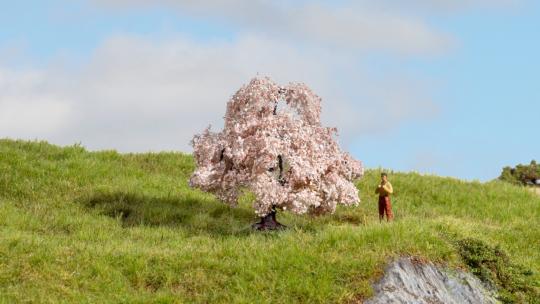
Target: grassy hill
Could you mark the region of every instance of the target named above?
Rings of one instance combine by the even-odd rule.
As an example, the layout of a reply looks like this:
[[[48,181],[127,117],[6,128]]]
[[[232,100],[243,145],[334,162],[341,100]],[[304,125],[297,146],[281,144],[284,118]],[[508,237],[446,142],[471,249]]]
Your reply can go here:
[[[454,267],[467,267],[463,252],[463,239],[475,240],[509,256],[501,262],[520,266],[510,271],[497,272],[510,291],[509,298],[519,302],[532,302],[540,284],[540,197],[522,188],[499,182],[482,183],[408,173],[391,173],[389,177],[395,188],[394,209],[395,223],[378,223],[376,198],[372,188],[377,184],[379,172],[371,169],[358,184],[362,197],[361,206],[354,208],[340,207],[334,215],[315,217],[279,213],[278,218],[290,229],[275,233],[251,232],[250,225],[256,220],[250,205],[251,196],[247,193],[238,208],[229,208],[210,195],[188,188],[187,180],[194,167],[192,156],[178,153],[120,154],[114,151],[90,152],[79,146],[59,147],[43,142],[0,140],[0,303],[37,302],[116,303],[359,303],[371,294],[371,282],[380,276],[386,263],[397,256],[412,255]]]

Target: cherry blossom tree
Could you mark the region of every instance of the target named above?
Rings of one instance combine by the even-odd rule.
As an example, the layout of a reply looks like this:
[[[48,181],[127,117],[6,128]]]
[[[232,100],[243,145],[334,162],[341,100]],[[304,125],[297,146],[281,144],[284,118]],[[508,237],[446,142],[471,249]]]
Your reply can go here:
[[[359,201],[358,190],[352,182],[363,175],[362,164],[340,149],[335,139],[338,129],[323,127],[320,120],[321,106],[321,99],[303,83],[291,83],[286,86],[279,86],[268,78],[257,77],[237,91],[227,105],[224,128],[221,132],[211,132],[209,127],[201,134],[194,136],[192,142],[196,164],[196,169],[190,179],[190,186],[213,193],[221,200],[233,206],[237,204],[242,189],[249,189],[256,197],[253,206],[255,213],[262,219],[253,227],[260,230],[277,229],[283,226],[275,220],[276,210],[288,210],[297,214],[309,213],[318,214],[334,212],[338,203],[346,205],[357,205]]]

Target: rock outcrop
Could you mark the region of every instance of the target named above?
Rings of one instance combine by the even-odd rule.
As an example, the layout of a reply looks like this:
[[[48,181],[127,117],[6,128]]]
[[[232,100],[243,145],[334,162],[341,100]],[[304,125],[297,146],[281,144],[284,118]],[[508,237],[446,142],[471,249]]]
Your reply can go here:
[[[474,276],[468,273],[461,271],[444,269],[429,262],[419,261],[413,258],[401,258],[392,263],[388,266],[382,279],[374,285],[375,296],[364,303],[369,304],[412,303],[425,304],[433,304],[437,303],[446,304],[460,304],[469,303],[473,304],[486,303],[499,303],[495,297],[495,293],[489,290]]]

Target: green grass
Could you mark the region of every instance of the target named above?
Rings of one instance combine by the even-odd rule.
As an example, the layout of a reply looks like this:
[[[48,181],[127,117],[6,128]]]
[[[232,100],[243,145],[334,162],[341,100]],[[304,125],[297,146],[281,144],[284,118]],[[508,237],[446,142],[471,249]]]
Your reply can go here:
[[[0,140],[0,303],[357,303],[372,294],[371,283],[381,275],[386,263],[397,256],[414,255],[453,267],[468,267],[457,245],[461,239],[475,239],[506,252],[511,263],[527,270],[523,283],[535,292],[540,285],[540,197],[523,188],[499,182],[483,183],[409,173],[391,172],[389,177],[395,188],[393,207],[396,218],[394,224],[379,223],[374,188],[380,171],[370,169],[358,184],[362,198],[361,206],[353,208],[340,207],[335,214],[315,217],[278,213],[278,219],[290,228],[276,233],[254,233],[249,227],[255,220],[248,193],[237,208],[229,208],[210,195],[188,188],[187,181],[195,166],[190,155],[177,153],[120,154],[114,151],[90,152],[79,146],[59,147],[43,142]],[[514,298],[519,302],[533,301],[530,295],[517,293]]]

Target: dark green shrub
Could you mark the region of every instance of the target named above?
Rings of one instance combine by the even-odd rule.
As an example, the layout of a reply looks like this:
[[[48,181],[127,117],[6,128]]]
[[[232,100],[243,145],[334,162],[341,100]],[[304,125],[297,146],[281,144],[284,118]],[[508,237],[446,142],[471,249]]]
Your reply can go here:
[[[499,294],[499,299],[504,303],[539,303],[540,299],[540,292],[538,292],[538,286],[535,286],[532,278],[532,271],[521,266],[511,263],[508,256],[499,246],[493,247],[477,239],[468,238],[458,241],[458,247],[459,253],[464,261],[470,268],[472,273],[489,286],[496,288]]]
[[[509,167],[505,167],[502,172],[499,178],[500,180],[508,182],[515,184],[528,185],[535,185],[540,186],[537,182],[540,182],[540,165],[536,163],[533,159],[530,164],[526,165],[518,164],[515,168]]]

